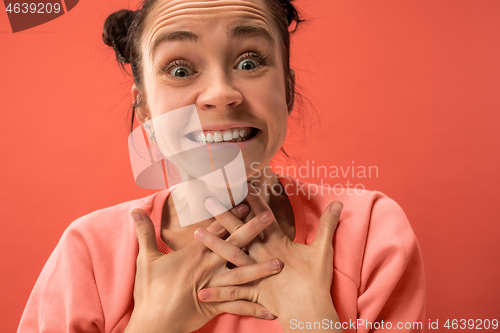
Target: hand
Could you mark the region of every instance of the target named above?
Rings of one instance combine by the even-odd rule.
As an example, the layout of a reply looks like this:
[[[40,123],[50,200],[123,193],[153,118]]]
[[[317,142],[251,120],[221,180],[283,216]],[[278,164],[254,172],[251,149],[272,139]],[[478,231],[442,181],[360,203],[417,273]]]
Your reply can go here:
[[[281,230],[270,209],[254,187],[249,184],[249,193],[247,200],[256,216],[249,223],[256,219],[265,220],[267,216],[272,222],[263,232],[263,239],[256,238],[247,245],[249,256],[257,262],[262,262],[277,257],[283,261],[284,267],[281,273],[261,280],[255,300],[277,315],[284,329],[291,319],[296,319],[304,321],[313,321],[318,318],[338,321],[338,317],[332,303],[330,292],[333,275],[333,236],[336,229],[343,204],[337,201],[330,204],[325,210],[320,218],[318,228],[314,242],[309,246],[292,242]],[[249,294],[244,288],[233,289],[226,287],[204,289],[208,296],[202,302],[220,302],[231,301]],[[245,224],[231,213],[227,212],[216,216],[216,220],[231,233],[235,233]],[[208,236],[198,241],[220,255],[226,255],[220,251],[222,243],[217,237]],[[235,254],[238,249],[233,249]]]
[[[239,266],[246,265],[232,270],[226,267],[227,262],[196,241],[177,251],[165,255],[158,250],[153,223],[145,212],[137,208],[131,212],[134,219],[139,246],[134,294],[134,309],[126,331],[168,332],[189,332],[197,330],[218,314],[226,312],[241,315],[250,315],[258,318],[275,319],[263,306],[243,299],[221,303],[201,303],[197,296],[200,289],[208,287],[235,286],[278,273],[282,266],[272,266],[277,260],[270,260],[257,264],[243,252],[234,263]],[[258,224],[254,222],[235,232],[226,240],[232,243],[236,237],[244,247],[250,241],[269,224]],[[207,230],[207,234],[226,243],[218,237],[222,236],[227,232],[215,221]],[[227,213],[236,217],[237,212],[236,208]],[[223,249],[224,256],[231,255]]]

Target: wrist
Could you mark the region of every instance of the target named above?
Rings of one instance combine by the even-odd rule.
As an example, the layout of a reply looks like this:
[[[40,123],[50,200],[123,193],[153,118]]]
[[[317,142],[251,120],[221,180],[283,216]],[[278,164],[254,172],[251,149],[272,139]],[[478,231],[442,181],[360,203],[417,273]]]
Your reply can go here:
[[[186,333],[188,330],[184,330],[176,325],[180,321],[170,321],[165,319],[165,317],[152,315],[152,312],[148,311],[141,311],[135,308],[133,311],[124,333],[148,332],[149,333],[164,333],[168,330],[169,333]]]
[[[330,290],[314,289],[307,289],[303,288],[299,290],[295,290],[284,295],[279,295],[283,297],[277,297],[277,301],[276,305],[279,314],[285,314],[291,312],[300,312],[304,311],[311,312],[321,312],[322,309],[333,308],[333,302],[331,297]]]
[[[285,333],[294,332],[323,332],[326,330],[336,332],[335,327],[335,323],[339,322],[338,316],[333,304],[330,294],[318,293],[313,293],[302,296],[296,295],[294,302],[284,303],[278,309],[278,319]],[[342,333],[342,330],[337,331]]]

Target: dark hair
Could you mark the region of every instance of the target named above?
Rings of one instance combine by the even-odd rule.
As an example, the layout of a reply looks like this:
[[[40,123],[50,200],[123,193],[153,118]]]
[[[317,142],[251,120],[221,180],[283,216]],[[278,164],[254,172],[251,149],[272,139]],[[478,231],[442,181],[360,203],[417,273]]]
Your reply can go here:
[[[143,79],[142,75],[140,43],[145,21],[156,4],[158,0],[143,0],[136,11],[124,9],[115,12],[108,16],[104,24],[102,38],[105,44],[112,47],[115,51],[118,64],[124,69],[124,64],[130,64],[131,66],[134,82],[140,90],[142,87]],[[299,23],[304,22],[299,16],[298,12],[294,5],[292,4],[293,0],[262,0],[268,6],[281,38],[284,72],[286,85],[287,102],[291,94],[301,96],[296,89],[290,93],[287,82],[290,75],[290,34],[297,30]],[[133,130],[134,124],[135,109],[143,102],[139,100],[132,105],[131,130]],[[289,30],[295,21],[295,26],[293,30]],[[288,154],[282,149],[287,158]]]

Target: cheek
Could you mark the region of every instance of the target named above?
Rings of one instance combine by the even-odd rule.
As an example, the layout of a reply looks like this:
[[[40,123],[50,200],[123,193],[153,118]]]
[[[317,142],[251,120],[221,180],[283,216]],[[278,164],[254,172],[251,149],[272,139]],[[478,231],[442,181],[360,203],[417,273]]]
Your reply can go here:
[[[258,82],[252,83],[251,87],[247,87],[246,92],[246,100],[255,106],[255,110],[261,115],[268,117],[272,117],[276,119],[286,117],[287,115],[287,106],[285,88],[283,82],[275,77],[264,80],[259,80]]]
[[[148,94],[148,105],[153,117],[174,110],[193,104],[194,99],[189,97],[185,90],[179,89],[173,89],[161,83],[156,83],[153,79],[149,85],[146,90]]]
[[[277,140],[283,139],[286,134],[288,116],[288,112],[284,89],[277,89],[275,85],[274,87],[267,87],[267,89],[262,89],[259,95],[260,96],[259,103],[256,107],[259,117],[265,121],[269,131],[271,131],[273,137]]]
[[[148,109],[153,117],[163,114],[167,112],[181,108],[195,103],[193,96],[189,92],[193,90],[180,87],[174,87],[166,83],[162,76],[154,72],[149,64],[145,70],[144,83],[147,99]]]
[[[257,91],[254,92],[255,96],[249,96],[251,108],[255,112],[255,116],[260,119],[261,123],[265,126],[263,139],[266,141],[265,155],[272,157],[284,143],[286,138],[288,121],[288,110],[284,90],[276,89],[276,84],[272,87],[263,87]]]

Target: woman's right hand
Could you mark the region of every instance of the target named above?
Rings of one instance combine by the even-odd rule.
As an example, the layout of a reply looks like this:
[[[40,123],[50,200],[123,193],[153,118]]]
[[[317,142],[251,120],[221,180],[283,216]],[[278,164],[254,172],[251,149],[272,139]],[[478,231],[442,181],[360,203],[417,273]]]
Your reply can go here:
[[[276,259],[258,263],[240,251],[237,258],[231,261],[240,268],[230,269],[226,267],[227,262],[200,243],[196,241],[181,249],[168,254],[161,253],[157,246],[154,226],[148,215],[142,210],[136,209],[132,211],[139,245],[134,293],[134,308],[126,332],[146,332],[150,333],[161,332],[189,332],[197,330],[218,314],[225,313],[253,316],[257,318],[272,320],[276,318],[259,304],[251,302],[252,299],[227,302],[220,302],[203,303],[198,300],[198,293],[202,288],[242,285],[280,272],[283,266],[282,262]],[[230,243],[237,239],[241,248],[245,246],[271,223],[261,223],[256,219],[238,230],[226,240]],[[221,238],[227,231],[216,221],[205,230]],[[238,206],[230,211],[241,219],[237,212]],[[228,253],[229,258],[234,253]]]

